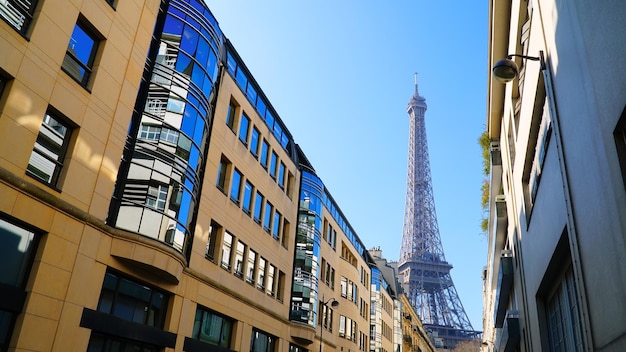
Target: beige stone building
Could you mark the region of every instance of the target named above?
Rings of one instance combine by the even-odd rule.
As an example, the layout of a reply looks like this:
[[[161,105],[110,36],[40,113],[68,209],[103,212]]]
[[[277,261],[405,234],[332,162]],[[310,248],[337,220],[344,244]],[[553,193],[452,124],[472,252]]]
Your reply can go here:
[[[106,351],[129,350],[154,351],[304,351],[315,350],[368,351],[370,339],[370,289],[373,260],[275,110],[202,1],[43,0],[27,2],[0,0],[0,260],[4,268],[0,277],[0,351]]]
[[[626,49],[626,37],[623,33],[626,3],[618,1],[491,0],[490,4],[489,61],[488,98],[487,131],[492,142],[490,191],[489,244],[484,286],[483,351],[624,351],[626,344],[626,307],[623,303],[626,290],[626,227],[624,216],[626,211],[625,166],[626,74],[614,68],[621,66]]]

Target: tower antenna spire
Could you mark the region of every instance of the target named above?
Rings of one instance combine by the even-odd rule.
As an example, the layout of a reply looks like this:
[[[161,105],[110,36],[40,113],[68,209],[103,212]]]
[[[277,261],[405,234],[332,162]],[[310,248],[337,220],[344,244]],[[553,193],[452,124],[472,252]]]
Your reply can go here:
[[[415,93],[416,95],[420,95],[418,93],[418,73],[416,72],[415,71],[414,76]]]

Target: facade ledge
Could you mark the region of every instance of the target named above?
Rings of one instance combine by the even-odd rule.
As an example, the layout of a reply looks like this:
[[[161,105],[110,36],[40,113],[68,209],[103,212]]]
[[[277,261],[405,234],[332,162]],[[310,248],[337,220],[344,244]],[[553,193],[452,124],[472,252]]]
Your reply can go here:
[[[147,271],[157,278],[166,282],[173,284],[178,284],[186,262],[182,254],[164,244],[157,241],[140,235],[118,231],[112,240],[110,254],[125,264],[132,266],[138,269]]]
[[[315,339],[315,329],[308,325],[299,324],[291,323],[290,330],[290,334],[293,339],[299,343],[306,345],[309,345],[313,343]]]

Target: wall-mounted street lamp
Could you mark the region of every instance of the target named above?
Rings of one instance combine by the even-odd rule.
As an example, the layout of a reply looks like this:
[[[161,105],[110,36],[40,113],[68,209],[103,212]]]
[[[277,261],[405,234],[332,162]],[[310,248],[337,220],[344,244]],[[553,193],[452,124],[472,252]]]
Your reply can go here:
[[[322,295],[322,299],[321,304],[324,306],[328,307],[329,302],[332,308],[336,308],[339,306],[339,302],[335,299],[331,298],[326,301],[324,299],[324,295]],[[322,339],[324,327],[322,321],[320,321],[320,337],[319,352],[322,352],[323,339]]]
[[[546,68],[544,56],[543,51],[539,51],[539,57],[528,56],[524,55],[516,54],[510,54],[505,58],[500,60],[493,66],[492,71],[495,78],[501,82],[506,83],[511,81],[519,75],[519,69],[517,65],[512,59],[514,57],[519,57],[530,60],[535,61],[540,61],[540,68],[542,71]]]

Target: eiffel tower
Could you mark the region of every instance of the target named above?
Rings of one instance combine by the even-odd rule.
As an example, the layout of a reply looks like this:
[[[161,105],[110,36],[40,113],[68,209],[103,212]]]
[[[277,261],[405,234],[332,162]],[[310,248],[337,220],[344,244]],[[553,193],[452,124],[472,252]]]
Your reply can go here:
[[[420,317],[425,328],[429,331],[434,344],[437,348],[452,349],[459,341],[479,338],[481,333],[473,329],[461,303],[450,275],[451,266],[445,259],[438,227],[431,180],[430,166],[425,124],[426,99],[418,94],[417,74],[415,74],[415,92],[409,102],[407,111],[410,119],[407,188],[403,234],[398,269],[399,276],[405,291],[416,312]]]

